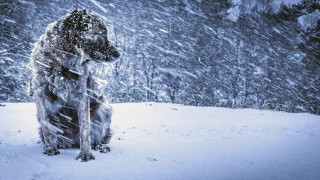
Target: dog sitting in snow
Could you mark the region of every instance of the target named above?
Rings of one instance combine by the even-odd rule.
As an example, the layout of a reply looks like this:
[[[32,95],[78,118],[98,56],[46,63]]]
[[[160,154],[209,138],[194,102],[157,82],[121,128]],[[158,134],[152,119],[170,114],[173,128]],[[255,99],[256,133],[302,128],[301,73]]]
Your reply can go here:
[[[97,83],[91,75],[89,63],[102,61],[111,62],[115,60],[119,57],[119,52],[110,43],[107,38],[107,30],[105,25],[97,16],[92,14],[85,9],[78,9],[66,15],[59,20],[47,26],[46,33],[42,35],[34,47],[31,57],[32,74],[30,80],[30,94],[35,101],[37,108],[37,114],[40,125],[40,134],[44,147],[44,154],[51,155],[59,154],[59,148],[80,147],[80,152],[77,158],[86,161],[94,159],[91,148],[105,152],[109,151],[107,144],[110,139],[111,108],[105,104],[103,96],[97,92],[98,88]]]

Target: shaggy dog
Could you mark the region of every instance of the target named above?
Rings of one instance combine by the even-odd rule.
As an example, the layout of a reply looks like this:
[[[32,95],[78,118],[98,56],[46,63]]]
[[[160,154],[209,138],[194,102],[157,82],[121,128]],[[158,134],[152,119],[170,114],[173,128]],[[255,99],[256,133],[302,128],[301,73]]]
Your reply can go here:
[[[98,93],[97,83],[91,75],[89,64],[93,61],[98,62],[102,61],[111,62],[119,57],[119,53],[110,43],[107,38],[107,29],[103,22],[96,16],[92,14],[85,9],[78,9],[66,15],[59,20],[47,26],[46,33],[42,35],[36,44],[32,52],[31,58],[32,74],[30,80],[30,95],[34,98],[37,108],[38,120],[40,124],[40,134],[44,147],[44,154],[51,155],[59,154],[59,148],[80,147],[80,152],[77,158],[86,161],[94,159],[91,148],[105,152],[110,151],[106,145],[110,139],[111,108],[104,103],[103,96]]]

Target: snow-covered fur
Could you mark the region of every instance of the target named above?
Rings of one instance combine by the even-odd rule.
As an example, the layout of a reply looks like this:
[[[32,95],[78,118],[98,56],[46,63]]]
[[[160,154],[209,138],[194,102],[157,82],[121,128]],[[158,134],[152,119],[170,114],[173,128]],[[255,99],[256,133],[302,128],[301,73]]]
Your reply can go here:
[[[97,83],[91,75],[89,65],[93,62],[106,61],[111,62],[119,57],[119,53],[110,43],[107,38],[107,30],[105,25],[97,16],[92,14],[85,9],[78,9],[66,15],[59,20],[48,25],[46,31],[35,44],[31,57],[32,74],[30,80],[30,95],[34,98],[37,108],[38,119],[41,125],[40,132],[41,138],[44,145],[44,154],[51,155],[59,154],[59,148],[80,147],[80,152],[77,158],[86,161],[95,158],[91,152],[91,147],[105,151],[110,150],[106,145],[110,139],[111,107],[104,102],[104,98],[98,91]]]

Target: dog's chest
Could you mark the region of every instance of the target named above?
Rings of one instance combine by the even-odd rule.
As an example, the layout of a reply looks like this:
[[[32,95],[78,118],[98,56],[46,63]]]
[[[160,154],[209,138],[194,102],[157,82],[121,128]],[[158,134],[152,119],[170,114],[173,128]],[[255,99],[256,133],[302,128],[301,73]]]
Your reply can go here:
[[[77,99],[80,97],[84,96],[87,90],[87,80],[89,75],[88,72],[86,65],[80,66],[75,65],[71,68],[66,67],[62,65],[58,73],[53,77],[52,88],[53,93],[63,100],[68,101],[68,99],[72,99],[76,98]]]

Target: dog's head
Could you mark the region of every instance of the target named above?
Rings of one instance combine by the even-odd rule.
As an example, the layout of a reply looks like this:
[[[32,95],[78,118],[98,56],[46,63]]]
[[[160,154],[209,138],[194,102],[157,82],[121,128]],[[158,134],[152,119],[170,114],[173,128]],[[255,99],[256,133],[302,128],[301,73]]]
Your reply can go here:
[[[78,53],[81,49],[91,60],[100,61],[106,61],[111,62],[117,59],[120,55],[116,48],[112,46],[110,42],[107,38],[107,30],[105,25],[97,16],[92,14],[86,9],[77,9],[70,14],[65,17],[62,22],[62,30],[64,38],[65,43],[63,45],[66,50],[72,53]]]

